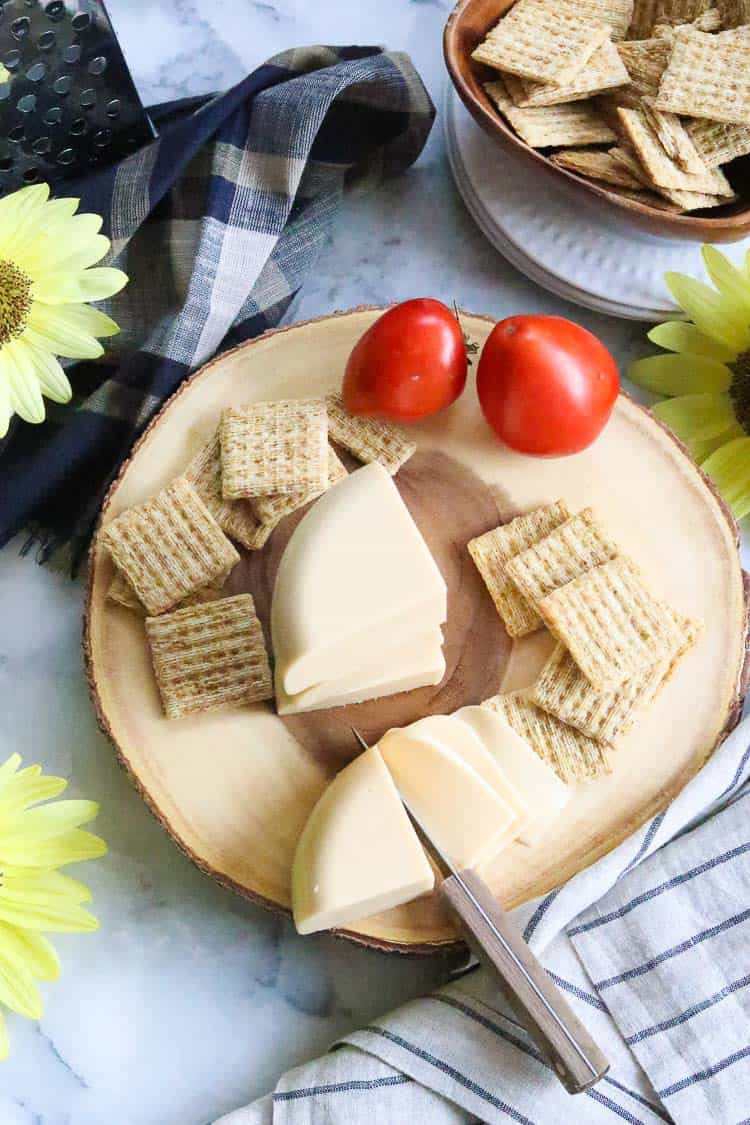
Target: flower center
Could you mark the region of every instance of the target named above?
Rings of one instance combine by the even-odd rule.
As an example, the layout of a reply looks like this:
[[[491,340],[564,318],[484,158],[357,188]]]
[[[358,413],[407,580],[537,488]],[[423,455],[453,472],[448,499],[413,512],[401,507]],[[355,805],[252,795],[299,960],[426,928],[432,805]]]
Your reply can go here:
[[[32,303],[31,293],[32,281],[28,275],[11,261],[0,259],[0,347],[23,332]]]
[[[729,389],[729,393],[738,421],[746,434],[750,435],[750,351],[746,351],[739,354],[733,363],[729,364],[732,375],[732,379]]]

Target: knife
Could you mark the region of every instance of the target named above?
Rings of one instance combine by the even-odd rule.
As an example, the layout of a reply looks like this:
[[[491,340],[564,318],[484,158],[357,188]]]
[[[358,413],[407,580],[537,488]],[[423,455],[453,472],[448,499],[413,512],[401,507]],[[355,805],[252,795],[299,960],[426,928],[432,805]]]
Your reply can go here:
[[[596,1083],[608,1072],[609,1062],[572,1010],[559,990],[482,879],[471,869],[458,870],[430,836],[428,831],[402,797],[405,809],[420,839],[443,876],[439,892],[460,924],[468,945],[493,975],[531,1037],[550,1064],[564,1087],[571,1094],[581,1093]],[[369,748],[359,731],[352,726],[352,731],[363,751]]]

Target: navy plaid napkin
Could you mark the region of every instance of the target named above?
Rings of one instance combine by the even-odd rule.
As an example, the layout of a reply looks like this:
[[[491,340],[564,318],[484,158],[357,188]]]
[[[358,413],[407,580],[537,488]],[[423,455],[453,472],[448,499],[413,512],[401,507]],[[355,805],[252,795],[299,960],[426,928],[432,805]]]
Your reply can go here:
[[[221,348],[254,337],[278,323],[302,283],[324,241],[346,183],[372,181],[407,168],[422,151],[434,118],[434,107],[408,56],[375,48],[317,46],[279,54],[222,96],[177,103],[150,111],[161,137],[115,166],[65,186],[64,195],[81,196],[80,210],[101,214],[113,247],[106,263],[125,269],[131,280],[126,289],[104,305],[121,326],[103,361],[78,363],[72,373],[75,400],[65,408],[50,404],[44,426],[16,425],[0,448],[0,547],[22,528],[34,529],[27,545],[42,562],[64,545],[74,569],[83,555],[109,482],[139,434],[188,374]]]

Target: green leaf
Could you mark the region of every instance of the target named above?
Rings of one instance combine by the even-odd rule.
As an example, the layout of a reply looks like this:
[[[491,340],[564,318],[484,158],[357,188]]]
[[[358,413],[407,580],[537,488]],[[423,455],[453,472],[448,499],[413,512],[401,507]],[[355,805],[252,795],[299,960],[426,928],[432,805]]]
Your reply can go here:
[[[703,394],[685,395],[659,402],[652,409],[654,414],[668,426],[685,442],[709,439],[722,433],[731,428],[737,421],[728,394]]]

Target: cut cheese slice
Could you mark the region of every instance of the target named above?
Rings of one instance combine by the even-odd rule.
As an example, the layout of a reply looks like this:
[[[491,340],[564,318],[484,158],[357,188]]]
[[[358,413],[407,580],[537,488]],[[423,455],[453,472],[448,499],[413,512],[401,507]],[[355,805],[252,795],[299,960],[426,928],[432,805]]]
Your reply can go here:
[[[356,703],[406,690],[439,683],[445,674],[445,661],[442,649],[442,633],[439,626],[422,636],[411,639],[410,643],[372,654],[367,661],[344,676],[314,686],[292,696],[284,692],[278,674],[275,682],[278,714],[292,714]]]
[[[362,661],[363,652],[373,651],[400,635],[403,639],[440,624],[446,620],[447,599],[445,582],[390,475],[376,462],[355,471],[320,498],[296,527],[282,556],[275,583],[271,617],[273,647],[282,690],[290,696],[341,675]]]
[[[334,778],[311,813],[298,843],[292,871],[292,900],[295,924],[301,934],[350,925],[368,916],[401,904],[431,890],[434,885],[434,874],[403,806],[388,770],[376,748],[371,748],[351,763]]]
[[[379,749],[401,795],[438,848],[459,868],[473,867],[491,859],[510,841],[515,818],[512,807],[449,747],[433,738],[415,736],[405,728],[388,730],[379,743]]]
[[[570,798],[570,790],[557,775],[499,715],[482,706],[468,706],[456,711],[454,717],[466,723],[481,740],[515,788],[525,800],[534,818],[522,831],[521,840],[531,845],[541,838],[558,816]]]
[[[462,758],[513,810],[514,820],[509,829],[509,840],[518,837],[535,818],[527,802],[485,746],[480,736],[465,722],[454,716],[436,715],[426,717],[411,724],[405,728],[412,736],[433,738],[447,746]]]

